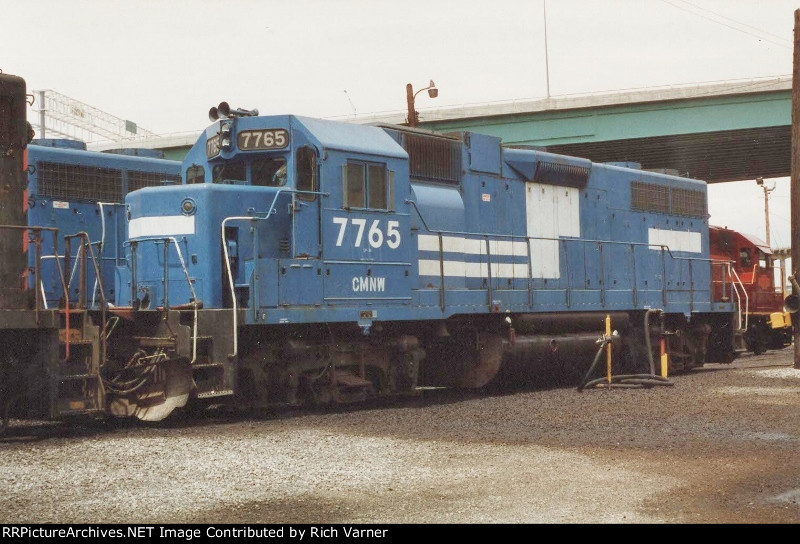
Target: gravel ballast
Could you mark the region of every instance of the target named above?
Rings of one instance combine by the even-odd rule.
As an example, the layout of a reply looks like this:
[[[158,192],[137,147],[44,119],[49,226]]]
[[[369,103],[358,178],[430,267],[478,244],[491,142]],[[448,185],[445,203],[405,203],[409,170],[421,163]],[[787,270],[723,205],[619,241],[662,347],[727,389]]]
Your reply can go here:
[[[745,355],[730,365],[712,365],[670,378],[674,386],[643,389],[554,387],[503,394],[424,393],[417,398],[347,410],[248,414],[209,413],[198,420],[178,420],[159,425],[124,424],[78,425],[15,420],[0,441],[0,523],[128,523],[132,524],[205,523],[333,524],[536,523],[800,523],[800,370],[793,369],[793,347],[759,356]]]

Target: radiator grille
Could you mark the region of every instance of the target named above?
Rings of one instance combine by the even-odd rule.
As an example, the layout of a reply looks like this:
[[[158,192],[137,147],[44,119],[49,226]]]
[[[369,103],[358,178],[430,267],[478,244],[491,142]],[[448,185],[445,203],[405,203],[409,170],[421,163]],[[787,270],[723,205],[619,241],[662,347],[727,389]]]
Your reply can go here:
[[[129,192],[146,187],[157,186],[161,186],[163,181],[167,180],[172,183],[180,183],[180,176],[162,173],[158,173],[137,171],[130,171],[127,173],[128,181],[128,190]]]
[[[702,191],[689,189],[675,188],[649,183],[634,181],[631,185],[631,206],[633,210],[664,213],[675,215],[702,217],[707,217],[707,207],[706,194]]]
[[[631,187],[631,208],[635,210],[652,212],[669,213],[669,188],[663,186],[641,182],[632,182]]]
[[[703,216],[707,215],[707,206],[705,194],[701,191],[673,188],[671,192],[671,197],[672,213],[676,215],[697,216]]]
[[[590,168],[544,161],[540,161],[537,166],[534,176],[534,182],[555,185],[559,185],[582,188],[586,185],[590,172]]]
[[[448,183],[459,183],[461,176],[461,142],[449,139],[406,133],[403,138],[404,146],[409,155],[410,177]]]
[[[69,201],[97,201],[118,203],[122,201],[122,171],[117,169],[48,162],[42,162],[37,165],[38,181],[38,192],[40,196]]]

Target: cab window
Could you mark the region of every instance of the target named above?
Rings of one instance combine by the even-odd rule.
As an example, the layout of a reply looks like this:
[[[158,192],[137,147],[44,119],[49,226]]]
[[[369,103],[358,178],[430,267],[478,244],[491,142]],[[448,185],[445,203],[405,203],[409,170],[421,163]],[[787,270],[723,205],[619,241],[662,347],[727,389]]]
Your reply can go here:
[[[747,268],[751,267],[753,263],[751,253],[749,248],[740,248],[740,266],[743,268]]]
[[[239,181],[246,181],[246,166],[244,162],[238,161],[236,162],[227,162],[214,165],[212,172],[212,179],[214,183],[233,183]]]
[[[298,191],[304,191],[297,194],[297,198],[308,201],[312,201],[316,199],[316,194],[313,194],[318,191],[318,187],[316,161],[316,155],[313,148],[309,146],[305,146],[297,149],[296,160],[296,187]]]
[[[370,163],[359,161],[348,161],[344,168],[343,177],[343,208],[368,208],[384,210],[389,209],[389,202],[392,190],[390,186],[390,181],[385,164]]]
[[[186,183],[189,184],[205,183],[205,170],[203,166],[198,164],[194,164],[188,168],[186,172]]]
[[[281,157],[273,157],[269,158],[264,158],[252,161],[251,166],[251,184],[257,186],[267,186],[276,187],[286,185],[287,181],[286,160]]]

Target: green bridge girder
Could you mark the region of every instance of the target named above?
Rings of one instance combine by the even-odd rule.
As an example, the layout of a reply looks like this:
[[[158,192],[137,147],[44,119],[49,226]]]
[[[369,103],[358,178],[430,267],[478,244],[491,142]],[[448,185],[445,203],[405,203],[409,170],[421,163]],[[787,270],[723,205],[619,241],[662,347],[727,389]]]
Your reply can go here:
[[[532,146],[552,152],[588,158],[596,162],[636,162],[649,170],[667,170],[712,183],[730,181],[789,176],[791,159],[791,76],[579,96],[562,96],[533,101],[519,101],[420,111],[420,127],[439,132],[471,131],[501,137],[505,145]],[[140,146],[162,149],[168,158],[181,160],[197,138],[193,135],[136,143]],[[364,116],[349,121],[359,123],[404,124],[404,114],[396,114]]]
[[[645,169],[670,170],[711,183],[729,181],[788,176],[790,167],[791,133],[791,78],[775,78],[661,90],[653,90],[575,98],[565,97],[522,104],[511,104],[422,112],[420,126],[439,132],[474,131],[501,137],[505,145],[532,146],[553,152],[584,157],[597,162],[626,161],[639,162]]]

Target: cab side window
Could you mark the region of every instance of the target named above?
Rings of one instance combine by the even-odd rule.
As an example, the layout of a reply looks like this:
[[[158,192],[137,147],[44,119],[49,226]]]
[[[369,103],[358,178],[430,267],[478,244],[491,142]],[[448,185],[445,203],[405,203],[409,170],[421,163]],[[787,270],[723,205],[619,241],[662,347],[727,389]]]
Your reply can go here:
[[[203,165],[194,164],[188,168],[186,172],[186,183],[189,184],[205,183],[205,171]]]
[[[740,248],[740,266],[743,268],[747,268],[751,267],[753,263],[751,253],[749,248]]]
[[[309,146],[305,146],[297,149],[296,160],[296,187],[298,191],[305,191],[297,193],[297,198],[308,201],[314,201],[317,195],[312,193],[318,192],[318,186],[316,162],[316,155],[313,149]]]
[[[385,164],[373,163],[358,161],[348,161],[343,170],[343,208],[366,208],[382,210],[392,210],[393,192],[393,179],[392,172],[388,172]]]
[[[359,163],[348,163],[346,169],[345,189],[344,192],[345,207],[362,208],[366,207],[365,182],[365,174],[363,164]]]

